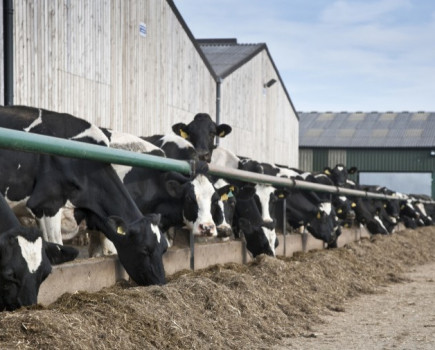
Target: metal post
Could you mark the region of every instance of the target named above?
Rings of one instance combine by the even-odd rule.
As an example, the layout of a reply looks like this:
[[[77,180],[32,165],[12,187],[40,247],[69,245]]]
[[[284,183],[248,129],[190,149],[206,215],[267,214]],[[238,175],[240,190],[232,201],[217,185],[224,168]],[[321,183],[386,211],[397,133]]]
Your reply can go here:
[[[194,236],[192,231],[190,231],[189,239],[190,247],[190,269],[193,270],[195,269],[195,247]]]
[[[13,4],[13,0],[3,0],[3,18],[4,46],[3,48],[4,56],[4,105],[13,105],[13,96],[14,98],[13,90],[14,78],[13,71],[14,67],[13,63],[14,55],[13,48],[14,50],[13,41],[13,15],[14,11]]]
[[[282,201],[283,205],[282,204],[283,214],[283,221],[282,225],[283,235],[283,245],[284,243],[283,251],[283,255],[286,256],[287,256],[286,247],[286,234],[287,236],[286,228],[287,224],[286,213],[286,199],[285,197]]]

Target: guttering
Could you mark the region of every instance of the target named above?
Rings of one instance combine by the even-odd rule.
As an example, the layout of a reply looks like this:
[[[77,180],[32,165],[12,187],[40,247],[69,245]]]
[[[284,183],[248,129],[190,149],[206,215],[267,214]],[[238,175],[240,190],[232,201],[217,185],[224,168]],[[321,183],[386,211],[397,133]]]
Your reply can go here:
[[[4,46],[3,50],[4,54],[4,105],[13,105],[13,84],[14,80],[13,75],[13,15],[14,11],[13,6],[13,0],[3,0],[3,21],[4,29],[3,27],[4,39]]]
[[[220,123],[221,102],[221,86],[222,80],[220,76],[219,75],[216,79],[216,119],[215,121],[218,126]],[[216,144],[218,147],[220,139],[218,136],[216,139]]]

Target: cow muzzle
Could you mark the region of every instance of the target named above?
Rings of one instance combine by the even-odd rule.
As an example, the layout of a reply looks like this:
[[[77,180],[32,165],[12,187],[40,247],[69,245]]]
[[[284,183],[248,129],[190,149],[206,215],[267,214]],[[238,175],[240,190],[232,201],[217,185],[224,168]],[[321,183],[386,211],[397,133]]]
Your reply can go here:
[[[198,233],[201,237],[202,236],[212,237],[217,235],[215,223],[205,223],[203,224],[199,224],[198,227]]]

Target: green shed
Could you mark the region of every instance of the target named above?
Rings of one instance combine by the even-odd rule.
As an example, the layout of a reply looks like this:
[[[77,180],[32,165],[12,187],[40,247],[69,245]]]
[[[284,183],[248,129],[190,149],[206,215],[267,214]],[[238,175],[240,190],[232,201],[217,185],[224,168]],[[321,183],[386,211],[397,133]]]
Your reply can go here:
[[[358,169],[358,173],[354,179],[360,183],[386,186],[393,190],[405,193],[426,194],[435,198],[435,113],[419,112],[388,112],[384,113],[374,112],[369,113],[359,112],[354,113],[344,112],[337,113],[329,112],[324,113],[314,112],[307,113],[299,112],[300,121],[299,130],[299,167],[306,171],[322,171],[326,165],[332,167],[340,163],[350,167],[355,165]]]

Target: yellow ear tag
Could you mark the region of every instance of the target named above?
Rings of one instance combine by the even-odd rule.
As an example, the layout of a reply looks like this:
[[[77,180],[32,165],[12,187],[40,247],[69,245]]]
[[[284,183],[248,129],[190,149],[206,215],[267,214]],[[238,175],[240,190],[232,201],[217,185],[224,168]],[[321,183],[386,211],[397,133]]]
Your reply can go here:
[[[353,208],[355,208],[357,206],[356,203],[352,203],[351,206]]]
[[[322,213],[318,212],[317,217],[317,219],[321,219],[321,214]]]
[[[189,138],[188,137],[188,134],[184,131],[181,129],[180,130],[180,136],[185,139]]]
[[[387,206],[388,205],[384,204],[384,208],[387,208]]]
[[[223,201],[227,201],[229,197],[228,196],[227,194],[223,194],[222,196],[221,194],[221,200]]]
[[[222,131],[218,136],[220,137],[224,137],[226,135],[225,132],[226,131]]]
[[[342,209],[338,209],[337,212],[339,214],[341,214],[343,212]]]
[[[119,226],[117,228],[117,233],[121,235],[125,235],[125,231],[124,231],[123,227]]]
[[[278,198],[283,199],[281,198],[285,198],[285,195],[284,194],[280,194],[279,193]]]
[[[230,188],[230,191],[234,192],[235,189],[234,186],[230,186],[229,190]]]
[[[331,175],[330,171],[327,169],[325,169],[324,172],[326,175]]]

